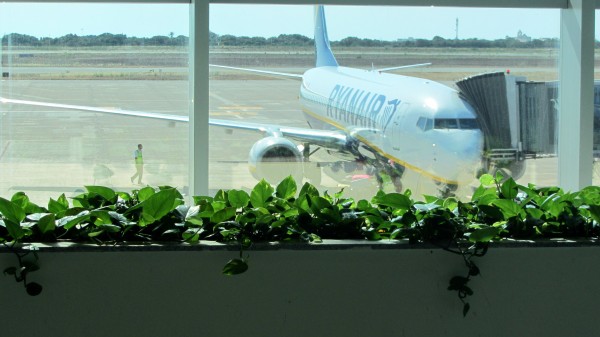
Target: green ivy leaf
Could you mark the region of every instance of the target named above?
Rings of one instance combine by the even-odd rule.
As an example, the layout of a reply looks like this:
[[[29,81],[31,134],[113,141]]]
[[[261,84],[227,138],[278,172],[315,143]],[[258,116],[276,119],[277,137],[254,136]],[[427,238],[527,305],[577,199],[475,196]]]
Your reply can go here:
[[[90,217],[95,217],[98,219],[93,223],[97,225],[108,224],[112,224],[112,218],[109,213],[108,211],[102,210],[94,210],[90,212]]]
[[[542,219],[543,215],[544,217],[544,213],[542,210],[535,208],[525,208],[526,213],[530,216],[536,219]]]
[[[173,188],[162,190],[154,194],[143,202],[142,211],[142,216],[146,221],[146,225],[159,220],[173,210],[183,202],[178,198],[179,192]]]
[[[64,211],[65,212],[69,207],[69,205],[67,200],[64,194],[60,194],[62,195],[56,200],[50,198],[48,205],[48,208],[49,212],[53,213],[59,216],[60,217]]]
[[[330,209],[332,206],[330,202],[326,199],[324,197],[316,196],[309,196],[310,207],[313,212],[313,213],[318,214],[322,212],[327,209]]]
[[[8,220],[17,224],[20,224],[24,220],[26,215],[23,209],[16,204],[10,201],[0,197],[0,213]]]
[[[505,220],[504,213],[497,207],[496,207],[489,205],[480,205],[479,208],[484,214],[491,218],[495,221]]]
[[[227,202],[227,192],[223,190],[218,190],[213,199],[214,202]]]
[[[248,270],[248,265],[246,261],[243,259],[232,259],[224,266],[223,270],[223,274],[231,276],[231,275],[235,275],[243,273]]]
[[[156,192],[153,187],[147,186],[138,191],[138,199],[140,202],[140,203],[148,199],[156,193]]]
[[[26,214],[39,213],[45,212],[45,210],[41,207],[35,204],[30,201],[28,196],[23,192],[16,192],[11,199],[11,203],[12,202],[16,204],[23,209]]]
[[[235,208],[242,208],[247,206],[250,200],[250,197],[247,192],[246,192],[242,190],[230,190],[228,194],[228,200],[230,205]]]
[[[64,229],[68,230],[84,221],[89,220],[90,214],[90,212],[86,210],[79,213],[78,215],[74,216],[69,216],[59,219],[59,223]]]
[[[214,223],[220,223],[226,221],[231,220],[235,217],[236,213],[236,209],[232,207],[227,207],[216,212],[212,215],[210,221]]]
[[[55,215],[52,213],[45,215],[39,219],[37,225],[41,232],[45,234],[46,233],[53,231],[56,227],[55,222]]]
[[[502,194],[505,199],[515,199],[518,193],[518,187],[516,183],[513,179],[514,178],[510,177],[501,185],[501,190]]]
[[[299,197],[302,196],[306,195],[307,196],[319,196],[319,192],[317,188],[313,185],[307,182],[307,183],[304,184],[299,193]]]
[[[479,229],[478,229],[471,233],[469,237],[469,241],[474,242],[488,242],[495,238],[500,233],[501,229],[497,227],[484,227]]]
[[[520,215],[521,210],[522,210],[520,206],[513,201],[512,200],[504,199],[497,199],[499,200],[495,200],[492,204],[500,208],[500,209],[504,215],[505,219],[511,218],[511,217]]]
[[[443,201],[443,207],[444,207],[451,211],[455,210],[458,206],[458,201],[456,198],[450,197]]]
[[[116,196],[116,195],[115,191],[107,187],[101,186],[84,186],[87,190],[89,193],[93,193],[99,195],[105,199],[105,200],[109,201],[113,200]]]
[[[22,239],[25,235],[25,233],[23,229],[20,225],[19,223],[16,223],[10,220],[6,219],[4,222],[4,224],[9,234],[14,240],[18,240]]]
[[[484,186],[489,186],[494,185],[496,181],[494,177],[490,174],[483,174],[479,179],[480,184]]]
[[[431,212],[431,211],[440,207],[438,204],[434,203],[425,204],[419,203],[415,203],[417,204],[414,204],[415,209],[421,212]]]
[[[201,230],[194,228],[196,229],[189,229],[182,233],[182,237],[184,241],[193,244],[195,244],[199,242],[199,234]]]
[[[97,230],[99,231],[95,231],[88,233],[88,237],[93,238],[98,236],[104,233],[106,231],[102,230]]]
[[[306,194],[300,194],[298,198],[296,199],[294,204],[297,209],[308,213],[312,213],[312,210],[310,206],[310,202],[309,199],[310,195]]]
[[[294,197],[297,191],[297,185],[295,181],[291,175],[290,175],[280,182],[276,190],[276,196],[282,199],[287,200],[288,200]]]
[[[266,203],[272,196],[274,192],[274,188],[268,183],[263,179],[258,183],[257,183],[251,192],[250,201],[253,207],[264,207]]]
[[[600,223],[600,205],[589,205],[589,209],[590,215],[596,222]]]
[[[413,204],[409,197],[403,194],[395,193],[383,194],[385,195],[376,196],[373,201],[374,203],[385,206],[391,207],[397,209],[408,210]]]

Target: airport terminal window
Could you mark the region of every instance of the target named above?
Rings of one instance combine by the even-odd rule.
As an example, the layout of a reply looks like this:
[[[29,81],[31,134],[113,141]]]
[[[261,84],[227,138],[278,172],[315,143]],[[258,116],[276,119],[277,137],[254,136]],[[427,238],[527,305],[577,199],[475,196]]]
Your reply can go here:
[[[429,66],[393,70],[386,73],[427,79],[461,92],[461,96],[478,109],[477,118],[421,118],[415,123],[419,129],[473,130],[481,128],[493,148],[483,150],[527,148],[528,154],[541,155],[542,160],[519,162],[506,170],[522,183],[549,185],[557,183],[557,167],[556,138],[536,139],[543,125],[547,136],[556,123],[551,117],[555,112],[548,103],[554,95],[552,84],[558,79],[559,9],[488,9],[466,8],[325,6],[328,35],[332,50],[340,66],[368,70],[430,62]],[[314,102],[313,92],[323,91],[324,102],[304,107],[298,93],[302,80],[243,71],[211,68],[210,73],[210,117],[304,128],[312,127],[333,130],[346,127],[353,132],[353,121],[366,119],[389,122],[387,130],[392,130],[405,121],[386,117],[390,111],[410,111],[409,104],[379,110],[367,101],[364,106],[381,113],[349,118],[351,111],[357,113],[359,104],[352,104],[353,97],[377,97],[376,86],[339,82],[324,90],[329,79],[313,80],[306,88],[312,91],[305,97],[307,102]],[[302,74],[315,66],[313,39],[313,7],[298,5],[246,5],[210,4],[211,36],[210,63],[272,72]],[[255,162],[248,167],[248,154],[257,149],[263,134],[235,130],[225,138],[219,128],[211,127],[209,180],[210,190],[236,187],[251,188],[257,182]],[[359,192],[347,178],[363,172],[337,174],[331,169],[350,159],[337,156],[331,151],[315,151],[319,147],[314,145],[309,149],[315,153],[308,161],[317,163],[321,173],[312,172],[303,180],[316,181],[326,191],[348,185],[345,191],[367,197],[380,187],[374,178],[371,186],[361,185]],[[413,195],[436,194],[437,185],[421,174],[407,170],[402,179],[405,188],[411,188]],[[400,28],[386,29],[380,23],[393,16],[407,18]],[[424,156],[426,146],[407,136],[399,142],[424,148],[414,152]],[[520,106],[517,97],[536,100],[533,107]],[[514,81],[509,93],[499,90],[501,82]],[[517,127],[509,122],[514,116],[520,108],[521,120]],[[364,23],[360,28],[347,23],[357,21],[359,16]],[[468,197],[472,191],[465,187],[459,197]],[[396,98],[385,94],[385,106]],[[436,26],[425,18],[436,17]],[[221,146],[228,147],[231,151],[220,151]],[[339,91],[332,91],[336,84],[340,85]],[[390,192],[395,186],[383,186]],[[506,16],[516,19],[507,23]],[[326,111],[321,116],[315,109]]]
[[[432,66],[396,70],[391,73],[429,79],[457,89],[459,80],[483,74],[497,73],[522,77],[528,85],[516,84],[519,96],[538,103],[521,116],[519,139],[499,137],[510,133],[492,118],[481,122],[482,130],[492,135],[497,147],[519,148],[525,144],[527,154],[541,155],[544,160],[526,161],[525,172],[517,172],[521,183],[556,184],[556,137],[550,137],[556,125],[555,111],[546,108],[556,92],[551,83],[557,79],[558,9],[508,9],[381,7],[360,7],[361,18],[402,17],[428,22],[420,18],[444,14],[435,24],[425,28],[406,20],[407,27],[385,31],[396,35],[385,36],[363,30],[359,32],[347,24],[356,15],[352,6],[327,6],[329,36],[340,65],[367,70],[430,61]],[[72,54],[42,73],[30,66],[36,59],[36,54],[16,47],[24,45],[23,36],[9,34],[10,17],[17,13],[10,3],[2,3],[0,26],[2,36],[10,35],[2,43],[2,80],[0,96],[15,98],[52,98],[52,103],[82,105],[94,104],[103,108],[180,114],[187,114],[187,69],[187,54],[170,53],[167,58],[180,66],[156,68],[145,75],[156,78],[174,76],[181,86],[172,90],[163,89],[155,82],[139,80],[129,72],[120,71],[136,58],[121,49],[119,71],[110,74],[121,81],[152,86],[159,94],[145,88],[121,100],[102,82],[94,82],[92,94],[82,94],[83,86],[62,90],[55,84],[53,89],[66,93],[66,102],[58,100],[60,95],[25,93],[18,87],[26,82],[17,76],[36,77],[37,84],[46,79],[49,73],[68,81],[86,71],[85,80],[106,80],[107,74],[78,63],[77,72],[58,70],[82,59]],[[312,39],[312,6],[275,6],[271,11],[260,5],[213,5],[211,9],[211,63],[299,74],[314,66]],[[68,181],[78,187],[90,179],[100,184],[108,182],[107,175],[119,185],[130,185],[128,173],[118,178],[113,166],[98,162],[106,160],[123,162],[116,156],[124,145],[102,125],[101,113],[86,112],[92,121],[78,121],[81,117],[60,109],[51,112],[64,119],[65,130],[80,129],[83,136],[68,136],[68,142],[53,147],[33,137],[24,141],[26,136],[17,130],[31,130],[31,121],[20,120],[13,114],[3,114],[1,139],[3,152],[0,163],[35,162],[48,153],[64,150],[63,162],[80,166]],[[305,111],[298,101],[299,81],[247,73],[210,69],[210,116],[216,118],[303,127],[307,126]],[[263,135],[222,132],[213,127],[210,131],[209,174],[209,189],[251,187],[256,181],[248,169],[248,152]],[[157,167],[147,169],[160,177],[165,172],[176,172],[175,176],[163,175],[174,185],[186,180],[186,165],[172,164],[188,156],[187,130],[178,122],[159,122],[166,129],[159,132],[161,144],[175,144],[170,152],[152,155],[163,160]],[[64,35],[61,46],[69,46],[74,36],[85,37],[90,29],[83,25]],[[14,179],[16,165],[11,165],[7,179],[0,180],[3,189],[27,185]],[[312,179],[330,189],[341,185],[324,171],[318,179],[314,173]],[[405,185],[424,186],[425,177],[408,172],[403,178]],[[181,35],[174,29],[156,34],[156,41],[172,41]],[[325,167],[338,163],[339,157],[314,158]],[[103,150],[94,155],[90,139],[103,139]],[[148,130],[143,122],[114,123],[121,128],[131,123],[139,130]],[[179,15],[181,23],[188,19],[187,5],[168,5],[185,9]],[[495,23],[494,17],[512,17],[515,24]],[[47,12],[37,5],[19,4],[30,7],[29,13]],[[530,13],[545,20],[528,26]],[[28,142],[27,148],[40,148],[34,155],[20,150]],[[115,32],[103,37],[121,39],[124,32]],[[131,20],[139,27],[152,27],[156,24],[139,24],[140,17]],[[469,35],[473,26],[488,28],[487,32],[481,29]],[[51,111],[29,107],[39,115]],[[487,106],[489,116],[496,116],[494,107]],[[143,142],[154,142],[153,136],[145,136]],[[176,67],[184,71],[186,75],[174,74]],[[41,182],[28,182],[30,187],[41,186]],[[493,89],[495,84],[490,82],[482,85]],[[128,47],[149,46],[143,42]],[[149,155],[154,146],[144,146]],[[269,29],[257,22],[272,24]],[[300,24],[294,19],[301,19],[309,24]],[[312,119],[311,126],[323,121]],[[109,98],[101,97],[100,92],[108,93]],[[260,19],[269,12],[269,20]],[[545,135],[546,139],[536,138],[537,134]],[[415,195],[432,191],[414,191]],[[380,27],[366,22],[364,26]],[[189,37],[187,30],[180,36]],[[459,120],[458,128],[464,128]],[[71,20],[65,17],[60,22]]]
[[[1,3],[0,8],[1,65],[0,97],[41,104],[2,104],[0,118],[0,196],[7,197],[18,191],[24,191],[35,201],[43,204],[63,193],[68,197],[75,195],[86,185],[102,185],[129,191],[144,185],[170,185],[185,189],[188,184],[188,125],[184,122],[147,118],[153,113],[182,117],[188,116],[188,74],[189,4],[105,4],[17,3]],[[131,178],[136,172],[133,156],[138,144],[143,144],[144,175]],[[73,105],[84,107],[88,110],[76,109]],[[139,116],[127,116],[130,111]]]

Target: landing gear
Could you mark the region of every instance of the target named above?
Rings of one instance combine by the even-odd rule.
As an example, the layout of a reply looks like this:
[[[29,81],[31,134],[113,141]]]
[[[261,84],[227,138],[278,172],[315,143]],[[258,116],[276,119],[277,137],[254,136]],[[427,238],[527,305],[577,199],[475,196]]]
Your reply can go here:
[[[385,178],[388,177],[390,181],[393,185],[396,192],[401,192],[403,188],[402,184],[401,179],[405,171],[405,167],[401,165],[390,160],[379,166],[374,169],[376,170],[375,174],[379,187],[383,191],[385,183]]]
[[[488,160],[486,160],[483,168],[481,173],[488,173],[495,177],[498,172],[505,178],[503,180],[507,179],[510,177],[516,180],[520,178],[524,175],[526,165],[524,160],[516,160],[506,163],[498,163]]]
[[[459,185],[453,184],[439,183],[435,183],[438,185],[439,196],[442,198],[446,198],[455,196]]]
[[[313,186],[319,186],[321,183],[322,175],[321,168],[319,163],[313,162],[310,161],[310,156],[320,149],[318,148],[311,152],[309,143],[305,143],[303,146],[303,161],[304,159],[303,166],[304,178],[308,180]]]
[[[488,173],[494,176],[499,172],[506,179],[511,176],[515,180],[516,180],[522,177],[525,172],[525,165],[524,154],[516,149],[492,149],[485,155],[483,159],[481,173]]]

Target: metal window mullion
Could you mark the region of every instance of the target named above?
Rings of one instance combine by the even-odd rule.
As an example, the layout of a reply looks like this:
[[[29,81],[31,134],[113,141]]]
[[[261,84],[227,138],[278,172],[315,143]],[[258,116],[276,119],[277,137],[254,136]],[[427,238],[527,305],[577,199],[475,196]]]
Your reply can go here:
[[[189,78],[189,151],[189,195],[208,195],[209,129],[209,83],[208,79],[209,73],[209,53],[208,49],[209,41],[209,0],[193,0],[190,6],[190,15]]]
[[[595,17],[594,2],[586,0],[569,0],[569,8],[561,10],[560,56],[559,75],[560,82],[559,93],[559,119],[558,158],[559,186],[568,191],[575,191],[592,184],[593,109],[594,71],[594,23]]]

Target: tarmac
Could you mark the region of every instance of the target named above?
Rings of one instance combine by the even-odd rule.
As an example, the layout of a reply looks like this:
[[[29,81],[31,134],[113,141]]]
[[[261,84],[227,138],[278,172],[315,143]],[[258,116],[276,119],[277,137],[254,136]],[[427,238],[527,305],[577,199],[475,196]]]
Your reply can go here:
[[[0,196],[7,199],[20,190],[24,192],[35,202],[45,206],[49,198],[56,198],[62,193],[70,197],[82,192],[85,185],[101,185],[124,191],[140,188],[138,184],[132,184],[130,178],[135,172],[133,153],[138,143],[143,143],[145,167],[143,185],[161,186],[166,185],[177,187],[185,194],[188,184],[188,123],[159,121],[141,118],[80,111],[67,111],[56,108],[20,106],[7,104],[0,106]],[[102,107],[117,107],[123,109],[186,115],[188,104],[188,81],[129,80],[17,80],[5,79],[0,84],[0,97]],[[303,127],[307,127],[298,101],[299,81],[290,79],[277,80],[214,80],[210,82],[210,117]],[[257,133],[242,131],[227,132],[214,126],[210,129],[209,180],[210,194],[221,189],[251,189],[258,181],[249,173],[247,161],[250,148],[261,136]],[[540,158],[525,160],[526,171],[518,181],[525,184],[530,182],[540,186],[557,184],[557,158]],[[357,179],[352,183],[342,184],[323,174],[321,189],[333,192],[345,188],[345,195],[357,198],[371,198],[377,189],[374,179]],[[436,195],[439,187],[426,178],[407,170],[402,180],[404,188],[410,188],[415,197],[424,194]],[[459,188],[456,195],[467,200],[478,182],[474,177],[473,183]],[[324,163],[337,160],[329,155],[320,154],[316,159]],[[362,177],[362,172],[348,172],[349,183],[353,176]],[[594,169],[595,183],[599,181],[600,168]]]

